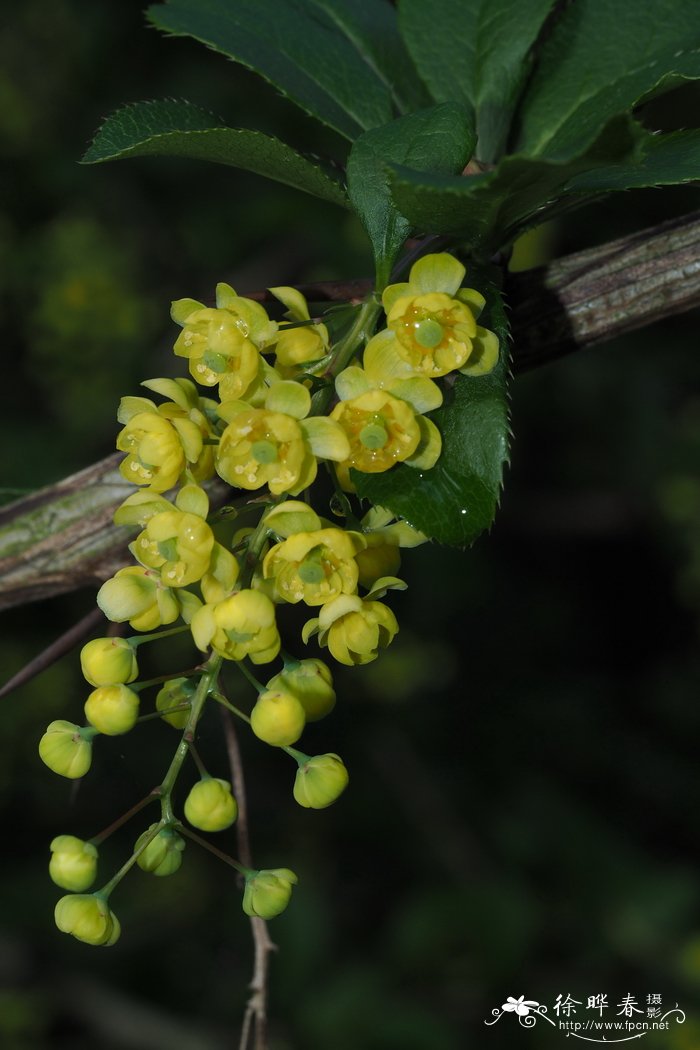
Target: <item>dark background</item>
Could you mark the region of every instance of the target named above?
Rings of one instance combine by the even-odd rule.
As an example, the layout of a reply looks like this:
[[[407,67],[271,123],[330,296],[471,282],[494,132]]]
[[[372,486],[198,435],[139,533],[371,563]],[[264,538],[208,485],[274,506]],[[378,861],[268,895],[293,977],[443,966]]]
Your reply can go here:
[[[482,1023],[510,994],[552,1005],[558,994],[579,1000],[603,992],[614,1020],[622,995],[662,993],[664,1009],[680,1004],[689,1018],[668,1035],[648,1035],[649,1047],[682,1050],[700,1046],[700,888],[698,882],[698,699],[700,367],[696,316],[688,314],[518,378],[512,386],[514,444],[502,509],[492,532],[467,553],[430,546],[405,553],[403,572],[411,588],[391,600],[403,627],[394,645],[374,665],[340,674],[337,712],[303,736],[307,752],[340,751],[351,771],[351,789],[330,811],[303,811],[291,800],[292,763],[243,734],[254,854],[260,867],[291,866],[301,877],[289,910],[273,923],[271,1022],[274,1050],[409,1050],[561,1046],[564,1036],[543,1023],[524,1033],[510,1014],[489,1030]],[[369,274],[363,231],[346,214],[276,184],[197,162],[145,160],[88,168],[76,163],[101,119],[123,102],[170,96],[189,98],[241,126],[260,127],[330,157],[338,147],[257,79],[189,40],[165,39],[146,26],[136,3],[28,0],[11,14],[0,44],[0,264],[5,372],[2,386],[4,498],[58,479],[112,450],[118,397],[152,375],[177,374],[168,302],[179,297],[211,298],[216,280],[230,281],[242,292],[269,285]],[[56,833],[95,834],[159,781],[178,736],[165,725],[150,723],[124,738],[103,741],[89,778],[77,788],[42,767],[35,746],[48,720],[81,720],[85,691],[75,653],[2,703],[0,941],[0,1045],[3,1049],[218,1050],[235,1045],[251,969],[249,929],[231,871],[190,844],[180,873],[158,881],[136,870],[111,900],[124,928],[119,945],[101,952],[57,933],[51,913],[59,892],[47,878],[48,843]],[[571,217],[529,247],[529,261],[592,245],[699,207],[697,188],[629,193]],[[95,594],[83,592],[3,615],[0,663],[7,677],[92,607]],[[699,95],[686,88],[646,112],[649,123],[671,128],[693,123]],[[123,861],[147,820],[139,817],[102,850],[104,878]],[[201,748],[213,773],[228,775],[215,711],[203,724]],[[173,644],[147,656],[154,673],[191,662],[191,651]],[[233,830],[216,840],[234,852]]]

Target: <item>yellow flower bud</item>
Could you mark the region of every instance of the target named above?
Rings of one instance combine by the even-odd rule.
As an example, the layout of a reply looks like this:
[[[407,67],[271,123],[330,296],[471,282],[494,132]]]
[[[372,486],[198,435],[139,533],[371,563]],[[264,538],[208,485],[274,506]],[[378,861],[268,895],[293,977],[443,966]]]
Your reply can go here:
[[[83,648],[80,655],[82,671],[85,678],[91,685],[98,686],[132,682],[138,677],[138,667],[134,648],[124,638],[108,637],[91,640]]]
[[[343,595],[321,608],[318,620],[307,621],[302,636],[305,641],[317,630],[319,643],[327,646],[337,661],[348,666],[368,663],[377,657],[379,648],[388,646],[398,631],[398,624],[392,611],[381,602],[363,600],[356,595]]]
[[[101,733],[109,736],[120,735],[132,729],[138,717],[139,707],[139,696],[125,685],[116,685],[99,687],[90,694],[84,706],[85,714],[89,722]]]
[[[238,812],[238,806],[231,792],[231,785],[223,779],[207,777],[195,784],[189,793],[184,805],[184,813],[190,824],[202,830],[212,832],[224,830],[235,822]]]
[[[180,868],[182,861],[182,852],[185,847],[185,840],[171,828],[163,828],[138,856],[137,863],[142,870],[158,876],[163,877],[173,874]],[[157,825],[153,824],[137,839],[134,848],[135,852],[139,850],[146,839],[153,831]]]
[[[175,728],[180,730],[184,729],[189,713],[189,707],[195,687],[191,680],[186,678],[175,678],[165,683],[159,691],[156,697],[156,710],[166,712],[185,703],[189,706],[181,711],[172,711],[161,716],[163,720]]]
[[[56,720],[49,725],[39,744],[39,753],[42,760],[53,772],[71,779],[81,778],[89,771],[92,758],[92,746],[91,739],[94,734],[92,730],[86,730],[73,723],[63,720]]]
[[[55,919],[58,929],[85,943],[98,946],[109,946],[115,943],[120,935],[120,924],[104,899],[94,894],[72,894],[60,898],[55,909]]]
[[[307,721],[316,721],[328,714],[335,707],[336,698],[330,669],[322,660],[310,658],[301,661],[293,667],[289,667],[272,678],[267,684],[267,691],[278,691],[290,693],[298,699],[304,709]]]
[[[115,622],[129,622],[134,629],[140,631],[151,631],[161,626],[173,623],[179,616],[181,607],[175,592],[162,584],[159,572],[139,566],[130,566],[120,570],[101,587],[97,595],[97,603],[107,618]]]
[[[79,893],[89,888],[96,878],[98,852],[96,847],[91,843],[70,835],[59,835],[49,844],[52,855],[49,866],[49,874],[54,883],[62,888]]]
[[[339,756],[331,753],[313,757],[298,768],[293,791],[295,800],[304,808],[322,809],[331,805],[347,787],[349,779],[347,770]]]
[[[270,919],[280,914],[288,905],[292,890],[292,886],[298,882],[297,876],[289,869],[282,868],[278,869],[262,870],[247,877],[243,899],[243,910],[249,916]]]
[[[265,692],[260,695],[251,713],[251,728],[258,738],[273,746],[289,746],[298,740],[303,731],[306,719],[304,709],[299,699],[290,692],[275,690]]]

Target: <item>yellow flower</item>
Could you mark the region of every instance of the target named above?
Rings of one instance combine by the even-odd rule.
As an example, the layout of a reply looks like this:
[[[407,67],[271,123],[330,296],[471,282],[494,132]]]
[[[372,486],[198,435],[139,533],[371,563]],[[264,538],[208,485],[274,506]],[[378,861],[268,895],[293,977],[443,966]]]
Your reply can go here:
[[[321,809],[328,807],[339,797],[348,785],[349,779],[347,769],[338,755],[330,753],[310,758],[298,767],[293,791],[294,797],[298,804],[306,808]]]
[[[236,487],[253,491],[267,484],[274,495],[289,492],[296,495],[313,482],[317,472],[316,457],[342,461],[349,453],[349,446],[342,428],[324,416],[306,419],[311,406],[310,393],[301,384],[291,381],[280,381],[271,386],[266,396],[264,408],[253,408],[242,402],[223,403],[219,412],[228,424],[221,437],[217,455],[217,471],[224,480]]]
[[[260,739],[272,746],[289,746],[298,740],[303,731],[306,719],[304,709],[299,699],[291,693],[278,689],[261,692],[251,714],[251,727],[254,734]]]
[[[267,691],[280,691],[290,693],[298,699],[304,710],[307,721],[316,721],[328,714],[334,708],[336,700],[331,671],[323,661],[313,658],[309,658],[300,661],[295,665],[287,667],[268,682],[266,687]]]
[[[163,585],[157,571],[137,566],[131,566],[120,570],[99,589],[96,602],[107,618],[114,622],[129,622],[134,629],[140,631],[150,631],[160,626],[172,623],[179,617],[181,606],[174,591]]]
[[[51,857],[49,868],[50,877],[56,885],[74,892],[81,892],[89,888],[96,878],[98,852],[96,847],[91,843],[70,835],[59,835],[53,839],[50,845]]]
[[[331,653],[338,662],[350,666],[368,663],[377,657],[379,648],[388,646],[398,631],[398,624],[392,611],[380,601],[363,600],[356,595],[342,595],[321,608],[318,619],[307,621],[302,635],[305,642],[314,634],[318,633],[319,644],[328,646]]]
[[[368,473],[374,473],[386,471],[397,462],[408,460],[416,451],[421,440],[421,428],[415,413],[410,404],[382,390],[375,389],[350,400],[338,402],[329,417],[341,425],[348,439],[350,447],[350,455],[336,468],[342,487],[348,491],[354,491],[349,475],[350,467]]]
[[[206,777],[193,786],[184,802],[184,813],[190,824],[202,830],[213,832],[224,830],[234,823],[238,814],[237,803],[231,792],[230,782],[218,778]]]
[[[85,775],[91,766],[92,756],[92,738],[95,729],[84,729],[73,723],[63,720],[54,720],[48,727],[39,744],[39,754],[42,760],[53,772],[70,779],[76,779]]]
[[[136,723],[139,710],[139,698],[137,693],[122,684],[98,687],[89,696],[84,706],[85,714],[88,720],[100,733],[110,736],[123,734],[131,730]]]
[[[298,882],[297,876],[289,869],[281,868],[254,872],[246,878],[243,900],[243,911],[249,916],[262,918],[268,920],[275,917],[285,910],[290,900],[293,885]]]
[[[174,346],[175,355],[189,358],[190,373],[196,381],[206,386],[218,385],[222,401],[243,397],[257,378],[262,365],[259,350],[265,348],[275,337],[278,325],[270,320],[264,308],[254,301],[238,296],[230,286],[220,283],[216,290],[217,308],[208,308],[195,300],[183,299],[172,303],[171,316],[183,329]]]
[[[459,369],[472,374],[484,374],[494,367],[498,354],[498,340],[492,332],[477,327],[476,319],[484,304],[484,297],[474,290],[460,287],[466,271],[462,264],[448,253],[423,256],[412,266],[408,282],[388,286],[381,297],[387,317],[387,329],[374,336],[367,345],[364,356],[364,367],[370,373],[398,378],[417,376],[436,378]]]
[[[144,530],[129,547],[136,558],[146,567],[160,570],[162,580],[168,587],[183,587],[198,581],[208,571],[214,544],[214,534],[204,519],[196,514],[173,510],[156,514],[149,519]]]
[[[91,685],[98,686],[132,682],[138,677],[138,669],[135,651],[126,639],[114,637],[92,639],[82,648],[80,656],[82,671],[85,678]]]
[[[283,323],[280,327],[275,345],[276,358],[275,365],[285,375],[292,375],[299,370],[299,366],[320,359],[328,352],[329,344],[328,330],[324,324],[311,325],[295,328],[287,328]],[[292,322],[306,321],[311,320],[306,299],[298,290],[288,287],[269,288],[271,293],[287,307],[286,316]]]
[[[162,493],[176,484],[185,469],[194,480],[202,481],[212,476],[214,459],[213,448],[203,442],[214,434],[206,413],[213,414],[214,402],[199,397],[194,386],[189,380],[154,379],[146,381],[142,385],[172,399],[158,406],[151,400],[143,397],[125,397],[121,399],[118,420],[125,425],[117,439],[117,448],[128,454],[120,466],[122,475],[133,484],[148,486],[153,492]]]
[[[192,616],[191,627],[194,640],[200,650],[205,651],[211,646],[217,653],[227,659],[240,660],[247,656],[256,664],[267,663],[274,659],[279,652],[280,640],[276,625],[274,604],[267,596],[258,591],[248,589],[239,591],[219,603],[204,605]]]
[[[180,868],[182,861],[182,853],[185,848],[185,840],[170,827],[165,827],[153,838],[137,858],[137,864],[142,870],[160,877],[165,877],[174,873]],[[134,847],[134,852],[138,851],[146,839],[150,836],[158,825],[152,824],[137,840]]]
[[[365,546],[364,538],[358,533],[347,532],[338,528],[329,528],[316,531],[298,533],[271,548],[263,562],[263,574],[266,579],[274,579],[277,591],[282,598],[292,604],[302,600],[308,605],[314,606],[323,604],[343,593],[352,594],[357,590],[358,570],[354,555]]]
[[[107,901],[95,894],[71,894],[61,898],[55,908],[55,921],[59,930],[70,934],[84,943],[101,946],[109,946],[114,944],[120,936],[120,925],[116,917],[109,907]]]

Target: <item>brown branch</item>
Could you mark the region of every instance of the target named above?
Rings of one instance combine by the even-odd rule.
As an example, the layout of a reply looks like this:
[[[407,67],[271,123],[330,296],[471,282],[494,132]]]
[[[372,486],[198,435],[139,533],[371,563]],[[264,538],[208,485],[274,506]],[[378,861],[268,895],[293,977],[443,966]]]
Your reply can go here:
[[[252,1030],[254,1037],[254,1050],[267,1050],[267,1009],[269,964],[270,954],[277,948],[270,939],[266,921],[256,916],[251,916],[250,920],[254,951],[253,975],[250,984],[250,995],[244,1014],[239,1045],[239,1050],[247,1050]],[[229,761],[234,795],[238,804],[238,815],[236,826],[238,853],[241,863],[248,868],[253,867],[248,827],[247,800],[241,753],[233,717],[230,711],[222,707],[220,711]]]
[[[700,305],[700,213],[693,213],[596,248],[558,259],[545,268],[508,276],[506,288],[511,311],[515,372],[521,372]],[[118,474],[116,454],[56,484],[0,509],[0,610],[87,586],[96,586],[125,562],[125,531],[111,524],[114,509],[132,489]],[[300,288],[309,299],[321,302],[360,299],[371,287],[369,280],[309,284]],[[269,292],[252,293],[261,301],[271,300]]]

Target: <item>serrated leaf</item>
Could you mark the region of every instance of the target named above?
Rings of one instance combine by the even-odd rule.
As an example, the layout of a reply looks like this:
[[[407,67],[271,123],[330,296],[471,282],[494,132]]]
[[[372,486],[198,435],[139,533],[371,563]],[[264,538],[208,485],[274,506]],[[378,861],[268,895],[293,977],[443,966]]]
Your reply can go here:
[[[617,0],[577,0],[565,6],[549,38],[544,45],[535,71],[523,98],[520,112],[521,130],[517,148],[524,152],[565,160],[584,150],[602,125],[613,116],[629,111],[640,101],[670,88],[681,78],[700,78],[700,0],[638,0],[634,3],[622,3]]]
[[[429,106],[432,100],[419,77],[399,31],[395,6],[383,0],[312,0],[316,5],[324,11],[352,42],[368,64],[372,66],[388,88],[398,109],[402,113]]]
[[[133,156],[178,156],[221,163],[256,173],[346,207],[348,203],[343,188],[321,168],[282,142],[258,131],[229,128],[223,125],[211,114],[188,102],[165,100],[132,104],[117,111],[105,121],[82,159],[82,163],[97,163]]]
[[[394,262],[411,228],[411,224],[392,203],[388,182],[388,162],[393,161],[421,171],[453,173],[463,169],[473,151],[475,140],[474,129],[468,114],[463,107],[455,103],[446,103],[396,119],[383,127],[366,132],[353,145],[347,166],[348,194],[369,235],[374,251],[379,291],[384,287]]]
[[[478,141],[477,154],[480,160],[491,162],[503,151],[517,99],[529,69],[528,55],[553,4],[552,0],[445,0],[400,0],[399,21],[406,43],[420,74],[436,101],[456,100],[474,112]]]
[[[645,145],[644,153],[639,163],[632,165],[621,164],[600,167],[574,177],[566,186],[567,193],[604,193],[628,189],[679,184],[700,179],[700,130],[690,130],[661,135],[650,135]]]
[[[330,17],[315,0],[194,0],[168,0],[147,10],[148,19],[157,27],[171,34],[191,36],[262,76],[302,109],[352,141],[364,130],[384,124],[394,116],[391,91],[367,55],[361,51],[339,21]]]
[[[471,271],[468,279],[477,283],[487,298],[487,324],[498,334],[501,348],[499,362],[493,372],[483,377],[456,376],[449,400],[447,396],[443,407],[429,415],[442,433],[443,449],[437,464],[429,470],[422,471],[400,464],[384,474],[366,474],[353,470],[351,476],[360,496],[391,511],[431,538],[451,546],[466,546],[491,525],[497,509],[508,452],[508,418],[506,385],[508,376],[508,326],[500,293],[494,284],[486,285]]]
[[[620,163],[637,159],[645,138],[643,130],[628,117],[612,120],[584,155],[565,163],[515,154],[504,157],[493,172],[475,176],[456,177],[428,175],[394,165],[390,180],[391,194],[396,207],[418,230],[460,236],[474,250],[487,255],[508,244],[524,228],[532,224],[534,219],[545,221],[548,213],[573,177],[581,172],[598,167],[614,160]]]

